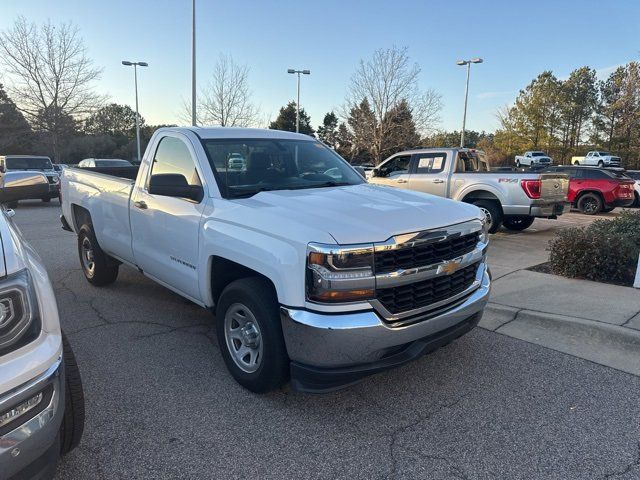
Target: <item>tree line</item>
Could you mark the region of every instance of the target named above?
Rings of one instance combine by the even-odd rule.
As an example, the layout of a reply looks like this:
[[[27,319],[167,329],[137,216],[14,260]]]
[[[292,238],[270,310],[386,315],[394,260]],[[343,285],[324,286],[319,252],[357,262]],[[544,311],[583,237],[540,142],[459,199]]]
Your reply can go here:
[[[86,157],[110,157],[132,159],[136,158],[135,129],[136,113],[128,106],[110,102],[94,88],[102,72],[88,56],[78,29],[69,23],[54,25],[48,22],[38,26],[19,16],[13,26],[0,33],[0,60],[7,86],[0,85],[0,153],[49,155],[57,162],[74,163]],[[592,149],[606,149],[620,155],[627,166],[638,168],[640,156],[640,66],[635,61],[617,68],[606,80],[598,81],[595,70],[588,67],[577,68],[565,79],[558,78],[550,71],[543,72],[519,92],[513,104],[502,108],[497,113],[499,127],[494,133],[466,131],[466,146],[484,149],[493,164],[511,164],[515,155],[527,150],[545,150],[559,163],[567,163],[572,155],[581,155]],[[354,164],[378,164],[388,156],[400,150],[422,146],[449,147],[459,146],[460,132],[438,130],[442,100],[437,92],[419,87],[420,67],[410,59],[407,48],[393,47],[375,50],[371,57],[360,61],[351,77],[343,104],[326,113],[316,129],[304,108],[300,108],[300,131],[318,138]],[[198,93],[197,115],[199,123],[243,127],[252,126],[295,131],[297,105],[292,101],[283,106],[274,120],[266,119],[252,98],[249,67],[235,62],[230,56],[221,55],[212,67],[212,72]],[[140,116],[142,149],[158,125],[148,125]],[[187,124],[191,118],[191,105],[184,101],[180,118]]]
[[[636,61],[618,67],[604,80],[598,80],[594,69],[587,67],[576,68],[566,79],[559,79],[550,71],[543,72],[534,79],[518,94],[513,105],[499,109],[498,116],[500,127],[494,134],[492,154],[499,160],[512,161],[514,156],[526,150],[544,150],[558,163],[569,163],[572,155],[583,155],[590,150],[608,150],[620,156],[626,168],[640,168],[640,66]]]

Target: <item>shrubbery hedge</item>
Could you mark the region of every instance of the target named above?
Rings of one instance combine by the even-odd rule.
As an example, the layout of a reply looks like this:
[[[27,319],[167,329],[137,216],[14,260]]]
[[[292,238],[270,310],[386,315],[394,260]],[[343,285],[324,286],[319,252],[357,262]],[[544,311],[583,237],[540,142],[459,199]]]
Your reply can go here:
[[[570,228],[559,231],[549,245],[550,257],[549,262],[552,273],[574,278],[581,278],[590,280],[631,286],[634,280],[640,251],[640,212],[624,211],[621,215],[612,220],[597,220],[587,227],[583,228]]]

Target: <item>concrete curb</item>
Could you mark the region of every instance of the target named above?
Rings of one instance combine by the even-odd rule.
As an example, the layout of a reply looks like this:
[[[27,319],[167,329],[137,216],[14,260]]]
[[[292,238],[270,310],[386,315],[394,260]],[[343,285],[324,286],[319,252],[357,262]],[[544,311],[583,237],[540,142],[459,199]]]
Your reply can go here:
[[[615,325],[585,319],[515,308],[489,302],[479,326],[492,331],[549,348],[629,373],[640,376],[640,331]]]

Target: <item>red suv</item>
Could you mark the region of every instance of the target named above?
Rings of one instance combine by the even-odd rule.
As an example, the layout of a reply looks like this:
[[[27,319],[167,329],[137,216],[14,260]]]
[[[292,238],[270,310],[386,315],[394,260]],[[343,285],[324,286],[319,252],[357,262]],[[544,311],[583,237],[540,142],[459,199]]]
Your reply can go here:
[[[592,167],[568,166],[555,166],[544,171],[567,174],[570,178],[568,196],[568,201],[583,213],[591,215],[601,212],[608,212],[617,207],[624,207],[631,206],[634,202],[634,181],[622,172]]]

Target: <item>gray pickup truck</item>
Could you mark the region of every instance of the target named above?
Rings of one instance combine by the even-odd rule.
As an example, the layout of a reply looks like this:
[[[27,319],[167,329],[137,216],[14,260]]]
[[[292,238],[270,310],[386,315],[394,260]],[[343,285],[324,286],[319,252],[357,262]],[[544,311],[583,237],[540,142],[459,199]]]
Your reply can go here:
[[[400,152],[383,161],[372,173],[368,182],[418,191],[474,204],[482,210],[487,218],[490,233],[495,233],[501,225],[511,230],[523,230],[531,226],[536,217],[555,218],[562,214],[566,205],[569,180],[566,175],[550,173],[504,172],[491,172],[484,153],[478,150],[459,148],[427,148]]]

